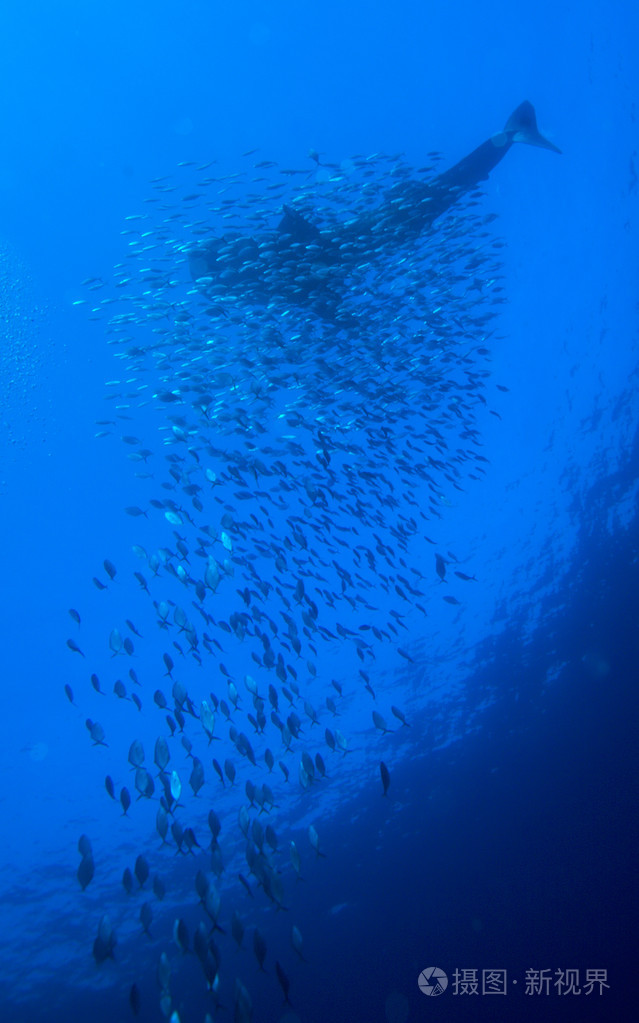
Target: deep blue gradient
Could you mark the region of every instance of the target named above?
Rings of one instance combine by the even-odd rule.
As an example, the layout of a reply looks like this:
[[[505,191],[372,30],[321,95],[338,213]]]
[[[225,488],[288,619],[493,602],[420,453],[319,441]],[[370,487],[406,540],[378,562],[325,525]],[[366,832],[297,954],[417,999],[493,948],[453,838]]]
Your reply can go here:
[[[28,2],[3,13],[0,39],[3,157],[0,163],[0,294],[2,633],[0,1016],[14,1023],[134,1020],[128,991],[139,987],[141,1021],[234,1019],[236,977],[251,993],[254,1023],[419,1023],[426,1020],[604,1021],[630,1018],[636,1006],[639,585],[637,482],[639,471],[637,121],[639,16],[633,4],[462,2],[213,2],[92,4]],[[438,476],[437,508],[391,571],[382,559],[357,590],[399,633],[377,644],[358,601],[319,615],[334,632],[336,621],[372,643],[364,661],[351,641],[316,639],[296,661],[302,694],[320,713],[290,755],[252,732],[244,675],[255,675],[262,696],[276,678],[250,661],[250,644],[213,631],[222,646],[199,665],[170,646],[178,632],[165,633],[133,573],[152,574],[131,547],[154,552],[176,543],[172,526],[148,503],[167,494],[172,407],[125,402],[108,396],[148,383],[151,394],[165,387],[157,368],[118,388],[104,383],[134,376],[108,328],[110,305],[91,313],[104,298],[121,297],[112,268],[129,260],[132,216],[157,230],[154,183],[165,175],[179,184],[175,208],[211,161],[210,175],[245,174],[253,159],[318,173],[309,150],[342,167],[353,154],[399,154],[416,169],[436,150],[445,169],[494,133],[524,98],[534,103],[540,127],[564,155],[516,145],[483,186],[479,213],[498,215],[485,244],[502,263],[503,291],[486,360],[485,404],[475,414],[484,472],[454,490]],[[180,855],[156,836],[159,781],[152,800],[134,801],[128,820],[104,790],[105,774],[136,792],[126,753],[141,738],[151,768],[155,738],[169,731],[152,693],[172,690],[161,659],[169,648],[197,709],[211,691],[225,699],[228,668],[242,697],[236,725],[256,746],[257,770],[236,753],[221,714],[209,747],[196,720],[186,729],[205,765],[206,783],[196,799],[187,787],[191,766],[177,738],[170,749],[185,792],[183,816],[206,851],[209,807],[219,813],[225,872],[215,881],[222,897],[218,1015],[195,954],[181,954],[171,935],[177,917],[193,932],[201,918],[194,875],[211,867],[207,851]],[[252,899],[236,878],[248,872],[238,818],[247,779],[272,785],[279,806],[259,821],[275,830],[286,911],[279,912],[251,876]],[[606,971],[609,989],[600,995],[525,994],[527,969]],[[452,994],[454,970],[508,970],[507,997]],[[167,887],[165,900],[122,888],[122,873],[142,853]],[[247,580],[239,567],[206,605],[217,619],[229,614]],[[200,635],[207,629],[178,582],[161,570],[151,597],[184,601]],[[119,935],[114,958],[97,966],[91,948],[104,913]],[[323,754],[328,777],[303,790],[297,766],[305,748]],[[445,969],[451,986],[438,1000],[421,995],[416,978],[429,965]],[[383,584],[396,570],[419,585],[427,617]],[[83,893],[76,877],[79,836],[92,839],[96,876]],[[111,692],[132,665],[140,679],[141,712]],[[162,952],[172,963],[171,1004],[162,1016],[156,971]],[[134,658],[110,657],[109,634],[116,625],[135,642]],[[430,509],[427,487],[397,495],[407,516]],[[210,758],[235,762],[238,785],[221,789]],[[322,738],[326,727],[342,729],[352,753],[331,753]],[[345,505],[331,510],[338,538],[359,522]],[[260,972],[251,946],[256,925],[267,940],[266,975]],[[290,781],[264,767],[265,745],[290,766]],[[119,571],[104,593],[92,584],[107,557]],[[147,309],[131,330],[140,345],[157,324]],[[334,678],[344,687],[337,720],[324,705]],[[109,747],[92,747],[84,719],[103,724]],[[244,950],[236,951],[230,932],[234,909],[245,923]],[[131,462],[130,434],[154,452],[148,463]],[[292,838],[301,852],[303,881],[296,882],[287,851]],[[283,1007],[275,960],[289,976],[292,1007]],[[371,162],[381,191],[393,184],[383,157]],[[261,605],[283,628],[281,593]],[[139,908],[152,903],[151,939],[141,932]],[[303,962],[290,945],[292,924],[304,935]],[[383,736],[371,722],[372,709],[381,712],[393,733]],[[295,551],[309,593],[310,553]],[[434,552],[447,558],[447,582],[437,580]],[[315,824],[324,856],[315,856],[306,833]],[[228,335],[224,321],[211,320],[211,343]],[[443,258],[451,241],[435,233],[432,252]],[[184,215],[175,228],[176,245],[190,242]],[[379,771],[382,759],[392,774],[384,799]],[[275,219],[280,208],[265,186],[264,205]],[[383,542],[397,548],[390,512]],[[175,250],[182,297],[190,286]],[[390,705],[401,707],[411,727],[402,728]],[[91,689],[90,673],[97,672],[106,697]],[[200,521],[220,524],[215,503]],[[149,519],[125,514],[132,505],[149,511]],[[76,640],[87,658],[68,650],[67,637]],[[447,410],[465,395],[449,391]],[[128,617],[144,638],[125,632]],[[272,528],[285,531],[285,508]],[[338,567],[326,586],[339,589]]]

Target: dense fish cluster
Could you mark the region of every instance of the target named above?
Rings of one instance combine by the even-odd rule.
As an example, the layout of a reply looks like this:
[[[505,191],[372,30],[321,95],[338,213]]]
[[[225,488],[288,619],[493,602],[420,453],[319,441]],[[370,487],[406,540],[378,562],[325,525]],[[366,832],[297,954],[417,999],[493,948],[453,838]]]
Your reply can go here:
[[[302,998],[299,971],[307,956],[295,915],[298,877],[310,878],[325,854],[318,794],[360,757],[378,799],[392,792],[393,750],[412,732],[409,714],[383,685],[375,665],[383,648],[386,664],[408,667],[420,682],[414,640],[428,635],[430,608],[459,604],[475,576],[438,544],[438,525],[448,503],[486,470],[479,429],[487,404],[487,363],[499,305],[503,300],[499,251],[478,193],[467,192],[424,233],[409,226],[437,160],[415,172],[398,157],[356,156],[336,167],[311,154],[310,168],[284,169],[246,153],[246,172],[217,176],[214,166],[192,167],[155,181],[144,213],[128,219],[124,235],[128,250],[112,281],[86,280],[92,317],[105,320],[118,369],[109,383],[99,436],[120,438],[136,482],[124,512],[140,530],[134,550],[103,560],[92,581],[105,599],[101,641],[85,643],[85,613],[72,607],[67,644],[75,673],[64,691],[83,712],[88,740],[107,764],[104,799],[115,805],[114,828],[151,806],[156,833],[131,861],[123,855],[121,883],[130,900],[123,916],[118,895],[94,922],[93,956],[99,967],[117,957],[120,934],[147,944],[153,957],[155,982],[119,970],[134,1016],[150,996],[173,1023],[187,1019],[188,999],[180,980],[189,952],[195,953],[209,1021],[223,1004],[239,1023],[252,1019],[257,971],[266,970],[287,1004]],[[90,892],[99,877],[99,859],[87,834],[78,843],[77,885]],[[270,947],[268,909],[288,912],[289,946]],[[122,706],[122,724],[113,735],[100,719],[106,697]],[[136,611],[122,606],[123,562],[137,589]],[[339,718],[357,723],[356,738]]]

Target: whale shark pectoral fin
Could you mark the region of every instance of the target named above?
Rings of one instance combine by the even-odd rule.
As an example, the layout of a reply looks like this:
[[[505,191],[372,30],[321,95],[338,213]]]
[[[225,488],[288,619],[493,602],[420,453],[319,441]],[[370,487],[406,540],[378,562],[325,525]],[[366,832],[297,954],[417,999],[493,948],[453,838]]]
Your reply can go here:
[[[541,134],[538,129],[534,107],[529,101],[523,101],[509,117],[504,128],[504,133],[508,134],[513,142],[522,142],[535,146],[548,149],[561,155],[561,150]]]

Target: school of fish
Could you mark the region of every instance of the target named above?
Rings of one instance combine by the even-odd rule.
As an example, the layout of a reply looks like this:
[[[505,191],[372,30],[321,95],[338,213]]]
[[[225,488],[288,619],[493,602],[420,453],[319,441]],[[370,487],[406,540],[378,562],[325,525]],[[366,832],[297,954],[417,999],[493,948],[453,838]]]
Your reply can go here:
[[[209,1023],[223,1003],[238,1023],[253,1019],[253,973],[267,969],[287,1005],[300,999],[299,971],[310,967],[295,913],[298,877],[310,881],[320,857],[331,855],[313,813],[318,790],[348,766],[352,740],[338,720],[346,706],[371,739],[363,751],[375,798],[392,798],[393,743],[411,732],[408,716],[377,677],[378,656],[418,672],[413,641],[428,635],[430,607],[446,602],[454,615],[475,576],[437,541],[438,525],[457,492],[481,481],[488,460],[482,452],[481,423],[495,394],[488,369],[503,293],[500,247],[478,191],[464,196],[424,236],[393,246],[393,220],[361,235],[351,231],[331,266],[322,266],[309,224],[321,225],[323,234],[371,213],[394,184],[432,177],[439,155],[417,171],[397,156],[357,156],[335,166],[312,152],[309,166],[285,170],[251,152],[239,174],[216,174],[215,165],[187,166],[153,183],[144,212],[128,218],[122,235],[127,252],[110,281],[89,277],[81,306],[104,324],[118,369],[107,387],[107,414],[100,417],[97,436],[121,441],[135,490],[122,512],[140,531],[133,550],[107,556],[87,582],[107,599],[102,649],[85,648],[83,606],[70,608],[68,702],[86,711],[87,745],[112,758],[113,739],[100,720],[100,700],[120,701],[128,762],[109,760],[101,798],[117,805],[113,828],[150,803],[156,828],[133,862],[122,862],[121,880],[141,943],[153,943],[157,1004],[169,1023],[187,1023],[175,992],[187,950],[198,959]],[[97,965],[118,959],[117,915],[106,906],[95,923],[92,953]],[[78,838],[77,898],[95,882],[97,857],[88,834]],[[262,907],[289,911],[290,947],[271,947]],[[176,854],[191,897],[189,913],[166,914]],[[117,588],[132,556],[137,567],[125,571],[147,606],[144,621],[123,606]],[[140,1014],[145,983],[121,967],[132,1015]],[[197,276],[197,255],[203,244],[214,245],[217,273]],[[292,797],[298,820],[305,819],[306,843],[291,838]],[[279,221],[283,208],[293,230],[283,257]],[[230,791],[243,793],[239,810],[228,811]],[[387,736],[383,761],[374,739]]]

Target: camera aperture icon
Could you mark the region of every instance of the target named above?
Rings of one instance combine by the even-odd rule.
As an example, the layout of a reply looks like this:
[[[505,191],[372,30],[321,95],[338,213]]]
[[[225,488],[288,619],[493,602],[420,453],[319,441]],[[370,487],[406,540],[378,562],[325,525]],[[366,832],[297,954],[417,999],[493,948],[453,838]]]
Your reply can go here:
[[[446,973],[438,967],[428,967],[420,973],[418,980],[418,985],[423,994],[429,996],[437,996],[443,994],[448,985],[448,979]]]

